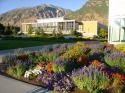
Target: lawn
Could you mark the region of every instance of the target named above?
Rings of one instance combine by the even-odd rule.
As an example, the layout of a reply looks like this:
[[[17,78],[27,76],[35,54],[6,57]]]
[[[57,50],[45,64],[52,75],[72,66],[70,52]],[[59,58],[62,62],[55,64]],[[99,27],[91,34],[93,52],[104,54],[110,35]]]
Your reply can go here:
[[[75,39],[71,39],[57,38],[59,39],[55,38],[24,38],[26,39],[18,38],[19,39],[13,38],[10,38],[6,39],[0,40],[0,50],[5,50],[9,49],[22,48],[26,47],[39,46],[51,44],[61,43],[72,42],[81,41],[85,39],[81,39],[77,38]]]

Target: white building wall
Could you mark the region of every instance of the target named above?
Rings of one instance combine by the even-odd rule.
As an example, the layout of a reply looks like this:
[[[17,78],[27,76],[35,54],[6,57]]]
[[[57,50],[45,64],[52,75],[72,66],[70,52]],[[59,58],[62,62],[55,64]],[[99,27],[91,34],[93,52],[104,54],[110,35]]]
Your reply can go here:
[[[125,0],[109,0],[109,36],[108,34],[109,37],[108,38],[109,42],[113,44],[118,43],[122,43],[120,42],[124,43],[125,37],[125,32],[123,28],[125,25]]]
[[[117,16],[121,16],[125,15],[125,0],[109,0],[109,17],[112,18],[113,16],[113,18]]]

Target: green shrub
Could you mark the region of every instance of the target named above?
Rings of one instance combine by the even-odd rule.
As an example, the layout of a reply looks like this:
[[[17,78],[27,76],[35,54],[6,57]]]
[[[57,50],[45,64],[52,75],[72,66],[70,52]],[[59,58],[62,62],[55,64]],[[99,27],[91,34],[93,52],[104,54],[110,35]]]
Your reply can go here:
[[[66,72],[72,71],[77,65],[76,62],[73,62],[75,61],[68,58],[64,58],[60,57],[56,59],[55,59],[52,66],[54,72],[63,72],[61,71]]]
[[[125,44],[119,44],[114,46],[115,48],[124,52],[125,52]]]
[[[108,36],[108,31],[102,28],[100,28],[98,32],[99,37],[103,38],[107,38]]]
[[[60,72],[66,72],[66,65],[61,66],[57,64],[53,64],[52,68],[55,73]]]
[[[125,81],[117,79],[116,77],[113,81],[112,86],[113,89],[112,89],[111,93],[125,93],[125,88],[124,90],[125,86]]]
[[[123,70],[125,69],[125,54],[121,52],[117,51],[110,54],[107,54],[104,58],[106,63],[110,66],[112,66],[110,67],[116,66]]]
[[[15,76],[15,77],[19,77],[23,76],[26,70],[26,67],[25,66],[21,64],[17,64],[16,66],[12,67],[8,67],[8,69],[7,69],[9,74]]]
[[[17,64],[19,65],[16,65],[16,69],[14,70],[15,74],[17,77],[21,77],[23,74],[24,76],[24,74],[26,70],[25,66],[21,64]]]
[[[81,56],[85,56],[86,55],[84,54],[89,52],[89,48],[88,45],[80,42],[78,42],[74,45],[69,47],[67,51],[62,55],[62,57],[67,58],[75,59]]]
[[[81,69],[77,70],[79,71],[73,72],[72,78],[77,87],[80,89],[86,88],[90,93],[99,93],[103,90],[106,89],[110,82],[109,81],[111,80],[109,80],[107,75],[96,67],[91,65],[89,67],[85,67]]]

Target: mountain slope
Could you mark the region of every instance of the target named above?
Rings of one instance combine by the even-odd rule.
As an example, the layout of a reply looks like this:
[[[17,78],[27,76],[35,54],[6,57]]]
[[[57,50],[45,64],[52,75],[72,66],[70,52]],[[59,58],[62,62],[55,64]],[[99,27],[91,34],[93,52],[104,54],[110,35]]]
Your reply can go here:
[[[72,19],[81,20],[79,21],[84,20],[97,20],[102,23],[107,24],[108,14],[108,0],[88,0],[85,5],[76,11],[73,12],[67,9],[63,9],[63,8],[48,4],[45,4],[34,7],[28,8],[24,8],[16,9],[12,10],[0,15],[0,23],[6,24],[8,23],[12,25],[19,25],[23,22],[32,22],[36,20],[38,18],[42,18],[57,17],[57,15],[60,16],[60,17],[65,15],[67,17]],[[58,10],[58,14],[57,12]]]
[[[12,10],[0,15],[0,22],[4,24],[8,24],[7,23],[14,25],[18,25],[22,22],[32,22],[36,20],[38,18],[44,18],[57,17],[57,15],[59,16],[63,16],[67,13],[71,12],[70,10],[61,8],[53,5],[47,4],[42,4],[44,5],[35,6],[37,7],[25,8],[21,8]],[[58,14],[57,12],[58,10]]]
[[[78,10],[73,13],[71,13],[67,14],[68,17],[77,19],[78,20],[97,20],[103,23],[106,23],[104,22],[108,20],[106,20],[108,17],[108,0],[88,0],[85,5]]]

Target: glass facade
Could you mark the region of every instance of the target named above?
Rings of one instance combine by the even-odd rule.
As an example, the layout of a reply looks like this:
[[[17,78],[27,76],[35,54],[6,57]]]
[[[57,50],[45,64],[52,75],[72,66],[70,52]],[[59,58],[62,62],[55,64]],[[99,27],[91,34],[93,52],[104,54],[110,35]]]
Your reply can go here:
[[[109,41],[112,42],[125,42],[125,18],[116,18],[112,20],[111,19],[109,26]]]

